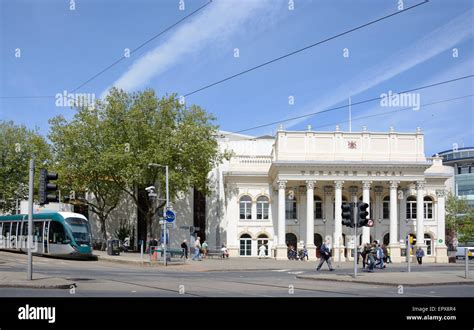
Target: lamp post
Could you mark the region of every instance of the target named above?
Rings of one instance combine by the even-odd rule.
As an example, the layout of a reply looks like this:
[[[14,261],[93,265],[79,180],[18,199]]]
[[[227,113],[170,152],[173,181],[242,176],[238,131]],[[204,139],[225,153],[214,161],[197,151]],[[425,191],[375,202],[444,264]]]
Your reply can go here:
[[[166,176],[166,180],[165,178],[166,184],[166,206],[164,210],[163,211],[163,218],[165,218],[166,214],[166,212],[169,208],[169,169],[168,165],[163,165],[154,163],[150,163],[149,162],[148,167],[163,167],[165,168]],[[163,234],[164,248],[163,252],[164,256],[164,266],[167,266],[167,231],[166,224],[163,224],[163,230],[164,228]]]

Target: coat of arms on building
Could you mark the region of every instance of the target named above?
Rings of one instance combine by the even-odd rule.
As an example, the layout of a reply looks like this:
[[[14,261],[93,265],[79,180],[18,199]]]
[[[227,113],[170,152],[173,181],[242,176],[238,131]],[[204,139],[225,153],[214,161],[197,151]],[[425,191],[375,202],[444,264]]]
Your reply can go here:
[[[357,149],[357,145],[356,141],[348,141],[348,148],[351,149]]]

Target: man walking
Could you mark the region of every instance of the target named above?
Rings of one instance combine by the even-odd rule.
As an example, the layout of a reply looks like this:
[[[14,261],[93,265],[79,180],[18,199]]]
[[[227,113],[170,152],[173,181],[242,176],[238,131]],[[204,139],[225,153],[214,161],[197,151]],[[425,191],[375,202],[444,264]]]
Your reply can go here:
[[[183,249],[185,259],[188,259],[188,250],[187,241],[186,239],[184,240],[183,241],[181,245],[182,251]],[[182,255],[181,259],[183,257]]]
[[[422,259],[424,256],[424,252],[422,248],[420,247],[418,247],[415,254],[419,265],[423,264],[422,263]]]
[[[320,251],[321,256],[319,264],[317,267],[316,271],[319,271],[322,266],[325,263],[323,262],[327,262],[328,266],[330,271],[334,271],[334,270],[331,263],[331,253],[328,246],[329,245],[329,241],[326,241],[326,242],[322,244]]]
[[[194,257],[193,255],[192,260],[196,260],[196,259],[200,261],[202,260],[200,254],[201,245],[200,241],[200,237],[197,237],[194,246]]]

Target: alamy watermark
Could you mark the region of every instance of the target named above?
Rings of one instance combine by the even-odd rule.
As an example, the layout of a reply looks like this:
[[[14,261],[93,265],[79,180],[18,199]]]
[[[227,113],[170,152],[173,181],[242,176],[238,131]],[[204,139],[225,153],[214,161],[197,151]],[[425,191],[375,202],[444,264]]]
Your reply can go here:
[[[385,107],[412,107],[413,111],[418,111],[420,108],[420,93],[393,93],[390,89],[387,93],[382,93],[380,96],[380,106]]]
[[[25,235],[15,236],[11,236],[8,232],[5,238],[5,236],[0,236],[0,249],[28,249],[28,241],[33,242],[30,244],[32,252],[37,252],[38,250],[38,241],[36,236],[32,235],[32,236]]]
[[[63,93],[57,93],[55,96],[56,101],[55,102],[56,107],[78,107],[87,106],[93,109],[95,104],[96,97],[94,93],[70,93],[66,90],[64,90]]]

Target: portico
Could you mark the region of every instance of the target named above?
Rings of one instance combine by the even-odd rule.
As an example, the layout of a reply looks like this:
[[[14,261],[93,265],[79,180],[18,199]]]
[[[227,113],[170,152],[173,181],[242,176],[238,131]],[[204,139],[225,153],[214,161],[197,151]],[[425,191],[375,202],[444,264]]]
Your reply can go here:
[[[352,249],[355,242],[358,246],[376,240],[389,247],[392,261],[397,262],[404,260],[406,251],[405,239],[407,234],[416,235],[416,244],[425,250],[426,259],[441,262],[445,255],[444,228],[440,228],[438,222],[444,222],[444,200],[445,182],[451,175],[437,158],[426,158],[423,149],[423,135],[420,129],[413,133],[396,133],[393,128],[387,133],[362,132],[354,133],[341,132],[285,131],[281,129],[277,132],[270,156],[257,160],[259,171],[248,171],[251,161],[241,162],[234,160],[235,166],[225,174],[227,182],[238,188],[241,194],[249,193],[253,176],[257,175],[260,183],[267,178],[268,188],[260,190],[269,196],[272,217],[267,231],[272,241],[271,249],[277,259],[287,259],[288,245],[296,245],[298,249],[305,245],[308,250],[310,259],[316,259],[319,247],[323,241],[328,241],[335,261],[353,260]],[[363,201],[370,205],[370,217],[375,223],[374,228],[364,227],[358,230],[357,237],[353,236],[352,228],[342,227],[341,204],[347,201]],[[252,221],[242,221],[236,223],[245,230],[236,229],[235,233],[251,231]],[[230,240],[229,248],[239,255],[238,237],[233,236]]]

